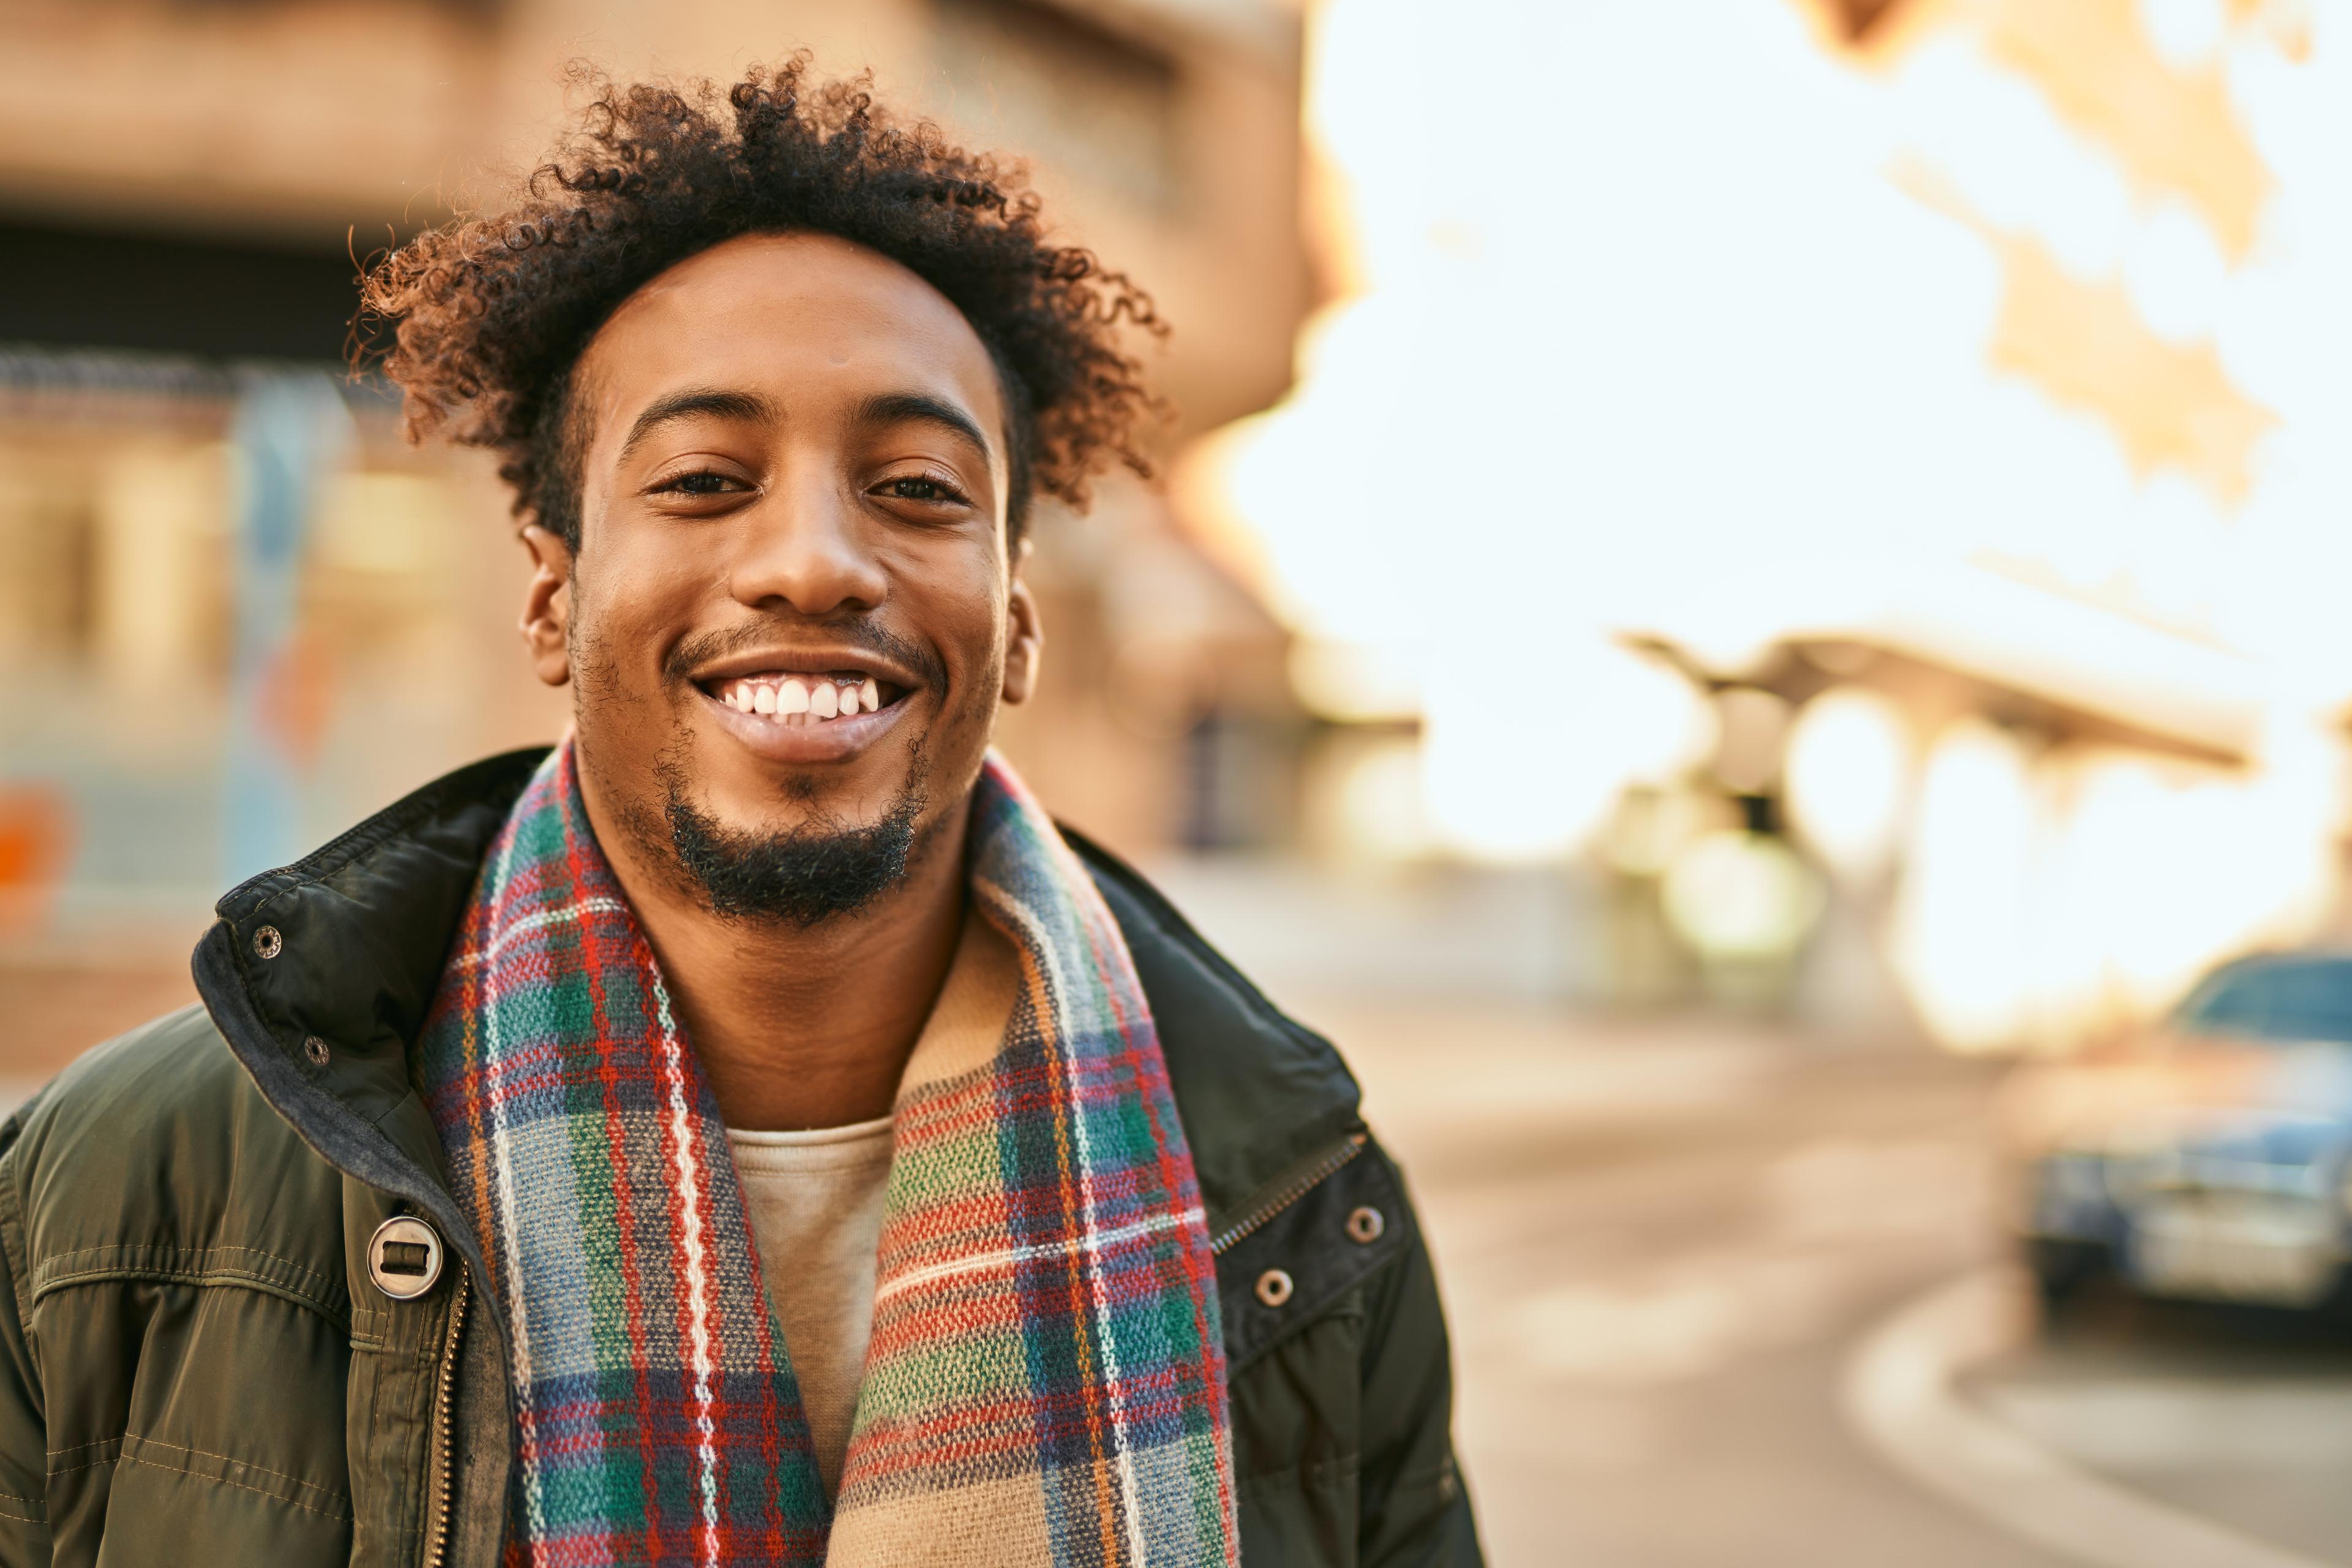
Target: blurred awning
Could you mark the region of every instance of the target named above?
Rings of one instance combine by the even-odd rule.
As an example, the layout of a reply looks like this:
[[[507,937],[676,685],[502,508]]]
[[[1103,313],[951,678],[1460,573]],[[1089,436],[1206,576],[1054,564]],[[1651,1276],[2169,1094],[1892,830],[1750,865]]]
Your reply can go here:
[[[1662,654],[1699,679],[1764,685],[1797,700],[1847,676],[1904,689],[1937,685],[1949,701],[2059,734],[2236,766],[2249,761],[2261,739],[2265,695],[2255,662],[2217,645],[1982,566],[1962,564],[1865,580],[1806,570],[1786,584],[1744,583],[1739,598],[1785,612],[1741,646],[1725,641],[1724,628],[1745,618],[1720,602],[1695,603],[1628,639]]]

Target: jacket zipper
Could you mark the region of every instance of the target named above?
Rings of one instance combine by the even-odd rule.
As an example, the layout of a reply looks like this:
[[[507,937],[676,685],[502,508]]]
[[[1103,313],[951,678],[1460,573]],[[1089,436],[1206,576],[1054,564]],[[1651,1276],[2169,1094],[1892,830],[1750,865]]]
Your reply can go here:
[[[460,1342],[469,1296],[469,1275],[461,1265],[457,1272],[448,1327],[439,1360],[436,1388],[434,1423],[428,1463],[428,1521],[422,1568],[442,1568],[446,1556],[450,1515],[454,1388]]]
[[[1265,1225],[1362,1152],[1367,1143],[1368,1134],[1360,1131],[1349,1136],[1265,1201],[1212,1237],[1212,1255],[1219,1255]]]

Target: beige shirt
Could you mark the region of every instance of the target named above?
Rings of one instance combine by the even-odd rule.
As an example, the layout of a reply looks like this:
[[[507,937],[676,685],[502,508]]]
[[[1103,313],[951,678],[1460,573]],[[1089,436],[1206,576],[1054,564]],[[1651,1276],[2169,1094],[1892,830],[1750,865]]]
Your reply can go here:
[[[837,1493],[870,1336],[877,1254],[892,1151],[892,1117],[841,1127],[803,1131],[728,1131],[768,1290],[803,1398],[820,1475],[829,1497]],[[1002,1042],[1019,982],[1019,960],[1010,942],[976,913],[967,916],[947,981],[909,1059],[898,1099],[921,1085],[957,1076],[990,1061]]]

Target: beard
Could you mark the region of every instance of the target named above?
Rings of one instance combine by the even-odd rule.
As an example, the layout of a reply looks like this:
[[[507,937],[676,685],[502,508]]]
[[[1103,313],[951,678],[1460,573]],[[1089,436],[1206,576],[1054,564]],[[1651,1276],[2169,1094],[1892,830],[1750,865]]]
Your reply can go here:
[[[658,771],[665,795],[662,815],[667,842],[646,847],[667,852],[694,891],[720,919],[806,928],[860,910],[904,881],[919,847],[927,770],[919,748],[904,783],[878,819],[858,826],[828,816],[813,816],[787,831],[770,833],[729,827],[698,807],[688,794],[684,770],[667,763]],[[641,839],[651,837],[642,820],[635,827]]]

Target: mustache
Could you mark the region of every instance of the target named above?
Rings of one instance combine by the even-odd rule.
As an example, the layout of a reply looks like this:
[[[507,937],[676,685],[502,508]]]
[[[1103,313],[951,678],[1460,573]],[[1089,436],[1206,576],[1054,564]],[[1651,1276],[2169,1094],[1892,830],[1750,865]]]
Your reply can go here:
[[[933,648],[889,630],[866,611],[817,617],[767,616],[715,631],[687,637],[675,645],[664,659],[663,673],[671,682],[684,682],[697,666],[766,644],[796,638],[822,637],[910,669],[930,689],[942,691],[947,682],[944,664]]]

